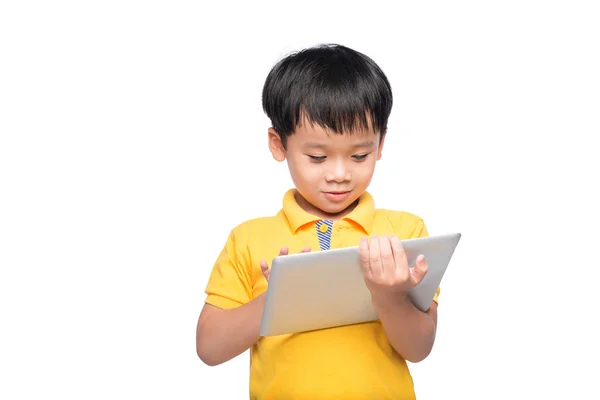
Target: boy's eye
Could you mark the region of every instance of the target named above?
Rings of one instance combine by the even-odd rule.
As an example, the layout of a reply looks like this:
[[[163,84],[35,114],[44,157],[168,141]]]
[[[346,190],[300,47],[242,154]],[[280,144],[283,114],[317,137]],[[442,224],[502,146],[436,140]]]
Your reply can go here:
[[[309,155],[309,156],[313,161],[320,162],[324,161],[326,158],[326,156],[317,156]]]
[[[368,155],[369,154],[364,154],[360,155],[354,155],[353,158],[358,161],[362,161],[365,160]]]

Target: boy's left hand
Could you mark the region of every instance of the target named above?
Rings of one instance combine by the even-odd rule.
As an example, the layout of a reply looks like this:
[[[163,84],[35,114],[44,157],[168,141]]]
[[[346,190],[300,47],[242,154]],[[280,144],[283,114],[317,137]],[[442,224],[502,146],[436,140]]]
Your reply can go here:
[[[374,300],[386,300],[408,295],[408,291],[419,284],[427,273],[428,267],[423,255],[418,255],[414,268],[409,268],[405,252],[399,238],[395,236],[385,237],[372,236],[369,243],[368,237],[362,237],[359,247],[360,257],[366,284]]]
[[[270,276],[270,268],[269,266],[265,260],[261,260],[260,263],[260,267],[262,272],[264,276],[268,283]],[[279,252],[279,256],[284,256],[289,254],[289,250],[288,247],[282,247]],[[300,252],[300,253],[304,253],[309,252],[311,251],[310,247],[304,247]]]

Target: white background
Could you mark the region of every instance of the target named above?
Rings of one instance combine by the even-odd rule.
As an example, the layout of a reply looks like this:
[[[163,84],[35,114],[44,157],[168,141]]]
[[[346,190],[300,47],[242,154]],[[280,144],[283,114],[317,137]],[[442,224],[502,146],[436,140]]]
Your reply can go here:
[[[261,110],[261,89],[270,67],[287,52],[323,42],[342,43],[372,56],[388,75],[396,96],[386,146],[370,189],[379,207],[410,211],[425,219],[431,234],[459,231],[464,234],[442,285],[438,337],[431,357],[412,367],[418,399],[599,398],[596,363],[599,355],[596,297],[599,264],[597,256],[599,216],[597,136],[600,132],[600,15],[594,1],[412,2],[328,2],[214,3],[163,1],[44,2],[4,1],[0,7],[0,336],[0,398],[125,399],[161,399],[248,398],[248,353],[218,367],[205,367],[195,354],[195,327],[210,269],[231,228],[246,219],[277,213],[290,182],[285,165],[271,159],[266,143],[269,122]]]

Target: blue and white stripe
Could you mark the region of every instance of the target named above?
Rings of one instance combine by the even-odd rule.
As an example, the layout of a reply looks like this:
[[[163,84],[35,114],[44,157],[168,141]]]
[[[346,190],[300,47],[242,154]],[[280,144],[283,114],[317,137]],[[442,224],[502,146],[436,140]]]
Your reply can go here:
[[[331,238],[333,227],[333,220],[321,220],[316,222],[316,231],[320,246],[321,250],[329,250],[331,243]],[[321,231],[323,225],[327,226],[326,232]]]

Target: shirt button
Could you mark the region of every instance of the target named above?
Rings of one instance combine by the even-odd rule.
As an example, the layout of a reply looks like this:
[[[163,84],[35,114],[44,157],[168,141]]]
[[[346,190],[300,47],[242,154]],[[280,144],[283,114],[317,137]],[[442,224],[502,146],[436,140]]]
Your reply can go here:
[[[324,224],[322,224],[319,229],[322,233],[326,233],[328,230],[328,225]]]

